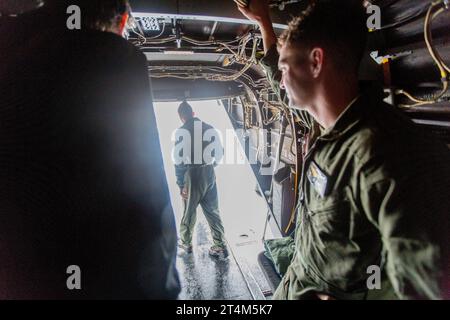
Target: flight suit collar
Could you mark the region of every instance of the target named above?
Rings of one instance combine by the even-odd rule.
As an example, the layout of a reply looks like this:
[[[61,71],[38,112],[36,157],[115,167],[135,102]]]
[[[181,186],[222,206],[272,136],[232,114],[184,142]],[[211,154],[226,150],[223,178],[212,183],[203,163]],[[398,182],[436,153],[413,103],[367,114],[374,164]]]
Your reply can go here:
[[[322,129],[322,135],[317,139],[330,141],[337,139],[347,132],[360,122],[362,114],[361,110],[364,104],[365,99],[366,99],[365,95],[360,95],[355,98],[341,114],[338,118],[334,126],[326,130]]]
[[[200,121],[200,119],[196,117],[194,117],[190,119],[185,122],[182,127],[183,128],[187,127],[192,123],[196,121]]]

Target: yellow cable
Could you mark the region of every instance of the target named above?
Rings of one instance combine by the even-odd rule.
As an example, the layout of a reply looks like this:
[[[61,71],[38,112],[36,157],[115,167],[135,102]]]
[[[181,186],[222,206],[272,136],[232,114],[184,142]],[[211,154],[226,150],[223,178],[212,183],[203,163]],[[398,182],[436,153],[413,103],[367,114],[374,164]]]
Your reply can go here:
[[[439,53],[435,48],[434,51],[434,52],[436,56],[440,62],[442,66],[446,71],[450,73],[450,67],[446,65],[445,61],[442,58]],[[436,17],[445,11],[447,9],[441,8],[435,13],[433,15],[431,20],[433,21]]]
[[[433,16],[431,20],[430,18],[432,10],[435,7],[430,7],[427,14],[426,19],[424,32],[425,36],[425,41],[430,54],[440,70],[441,76],[442,78],[446,78],[447,74],[445,69],[442,65],[442,61],[441,60],[438,56],[434,47],[433,46],[432,42],[431,23],[438,15],[445,11],[445,9],[443,8],[439,9]]]
[[[430,54],[437,65],[440,71],[440,75],[442,80],[443,86],[442,90],[434,99],[430,100],[426,100],[417,98],[413,96],[409,93],[404,90],[397,90],[396,94],[400,95],[404,95],[413,102],[417,103],[413,105],[402,105],[402,107],[409,107],[407,108],[415,107],[421,105],[431,104],[435,103],[447,92],[449,85],[447,72],[448,68],[444,63],[437,52],[434,48],[432,43],[431,24],[432,20],[436,18],[440,14],[446,10],[442,8],[437,11],[431,16],[432,10],[437,6],[443,3],[443,0],[438,0],[431,3],[430,8],[429,8],[425,19],[424,30],[425,41]]]
[[[416,104],[410,105],[399,105],[399,107],[404,108],[412,108],[424,105],[430,104],[430,102],[426,101],[421,101],[411,96],[406,92],[403,91],[402,94],[403,94],[413,101],[417,103]],[[449,86],[449,82],[447,81],[444,82],[444,87],[443,91],[445,92],[448,90]],[[402,91],[401,89],[400,91]]]

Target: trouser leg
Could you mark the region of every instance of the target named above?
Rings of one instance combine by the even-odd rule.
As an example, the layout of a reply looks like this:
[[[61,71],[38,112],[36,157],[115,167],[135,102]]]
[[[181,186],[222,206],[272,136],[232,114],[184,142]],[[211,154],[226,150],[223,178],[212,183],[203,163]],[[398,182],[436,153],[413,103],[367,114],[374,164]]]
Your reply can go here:
[[[185,187],[188,193],[188,198],[184,204],[184,209],[183,216],[181,220],[180,229],[180,237],[183,244],[188,245],[192,245],[192,238],[195,226],[197,214],[197,208],[199,204],[201,198],[201,194],[199,194],[198,190],[193,184],[193,182],[190,176],[189,170],[186,174],[185,183]]]
[[[219,205],[218,198],[218,194],[217,187],[214,177],[214,181],[204,196],[200,203],[204,213],[207,221],[210,227],[213,240],[215,245],[221,247],[225,247],[224,229],[222,221],[220,215],[218,205]]]

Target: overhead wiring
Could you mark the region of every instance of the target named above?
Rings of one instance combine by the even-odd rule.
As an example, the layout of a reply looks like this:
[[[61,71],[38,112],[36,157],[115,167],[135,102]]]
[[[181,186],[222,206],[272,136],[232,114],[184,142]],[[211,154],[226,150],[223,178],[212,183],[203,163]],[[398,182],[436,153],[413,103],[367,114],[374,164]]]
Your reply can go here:
[[[439,0],[432,2],[428,10],[425,18],[424,29],[424,35],[427,48],[430,54],[437,66],[439,70],[442,84],[442,90],[438,94],[433,97],[429,99],[418,98],[413,96],[412,94],[404,90],[397,90],[394,92],[398,95],[403,95],[416,104],[409,105],[401,105],[401,107],[408,108],[437,103],[441,98],[445,95],[449,88],[449,74],[450,70],[441,57],[433,45],[432,35],[431,28],[432,21],[441,14],[448,8],[448,0]],[[437,10],[434,14],[433,11],[439,6],[443,6]]]
[[[148,38],[146,38],[146,41],[156,39],[163,35],[165,32],[166,27],[166,23],[164,20],[163,25],[159,34],[155,36]]]
[[[442,67],[448,72],[450,73],[450,67],[446,65],[446,64],[440,55],[438,51],[434,48],[434,53],[436,57],[441,63]],[[445,8],[441,8],[436,12],[433,15],[432,20],[433,20],[447,9],[448,9],[448,3]],[[430,38],[432,42],[432,35],[430,30]]]
[[[228,41],[209,40],[205,41],[191,38],[192,37],[181,36],[181,40],[196,46],[217,46],[216,52],[226,50],[231,54],[230,64],[235,62],[243,65],[242,69],[232,74],[216,74],[198,75],[194,76],[186,74],[182,75],[166,74],[167,77],[188,78],[194,79],[204,78],[211,81],[234,81],[241,77],[246,75],[246,73],[252,66],[257,64],[256,54],[260,41],[260,37],[251,32],[250,32],[234,40]],[[171,36],[163,39],[153,38],[145,38],[145,41],[140,41],[140,44],[159,44],[168,43],[179,40],[176,36]],[[139,39],[144,40],[141,35],[133,30],[139,37]],[[247,50],[251,50],[251,56],[247,57]],[[164,73],[159,73],[157,77],[163,77]],[[259,87],[252,79],[252,83],[255,87]],[[252,46],[250,49],[247,45],[252,41]],[[227,69],[234,72],[233,69]]]
[[[213,66],[165,66],[159,65],[157,66],[151,66],[147,69],[150,71],[150,76],[155,78],[172,77],[176,76],[176,78],[188,79],[205,79],[211,81],[237,81],[239,77],[243,79],[254,88],[262,87],[265,84],[255,83],[252,77],[244,73],[237,77],[236,70],[228,68]],[[241,71],[237,73],[243,72]]]

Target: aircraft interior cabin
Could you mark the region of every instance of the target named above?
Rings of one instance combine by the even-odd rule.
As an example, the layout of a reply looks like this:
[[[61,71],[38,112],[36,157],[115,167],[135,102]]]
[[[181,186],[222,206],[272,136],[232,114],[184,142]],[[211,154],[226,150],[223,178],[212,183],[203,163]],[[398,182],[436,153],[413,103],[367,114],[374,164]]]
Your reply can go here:
[[[448,0],[361,0],[367,19],[363,57],[353,78],[347,66],[352,63],[354,38],[337,47],[337,52],[314,48],[334,37],[328,30],[322,38],[311,39],[311,54],[301,61],[286,54],[312,32],[323,33],[329,22],[318,28],[313,20],[322,7],[307,0],[151,0],[130,0],[123,26],[123,42],[94,33],[84,41],[85,24],[77,31],[77,6],[62,13],[68,29],[56,31],[34,16],[49,6],[48,1],[0,1],[0,146],[0,234],[0,261],[6,261],[0,272],[0,299],[131,299],[136,298],[194,300],[361,299],[445,298],[435,286],[434,251],[439,249],[443,258],[449,250],[436,244],[449,233],[439,231],[450,219],[446,200],[450,189],[450,76],[450,5]],[[256,2],[267,3],[272,26],[249,18]],[[302,98],[337,109],[329,118],[318,108],[297,105]],[[196,162],[189,152],[204,155],[207,143],[215,146],[211,160]],[[180,148],[180,140],[198,129],[203,138]],[[349,106],[345,89],[353,85],[360,93]],[[445,286],[449,278],[447,267],[437,285]],[[381,282],[370,285],[374,275],[381,266]],[[310,7],[303,21],[290,22]],[[311,63],[302,74],[299,63]],[[339,110],[332,103],[346,100]],[[106,49],[91,53],[89,46]],[[341,20],[343,29],[353,22]],[[338,29],[334,31],[336,40],[342,36]],[[27,288],[28,279],[37,285]],[[304,25],[304,31],[291,31]],[[88,18],[82,8],[81,19]],[[369,287],[360,291],[361,283]]]

